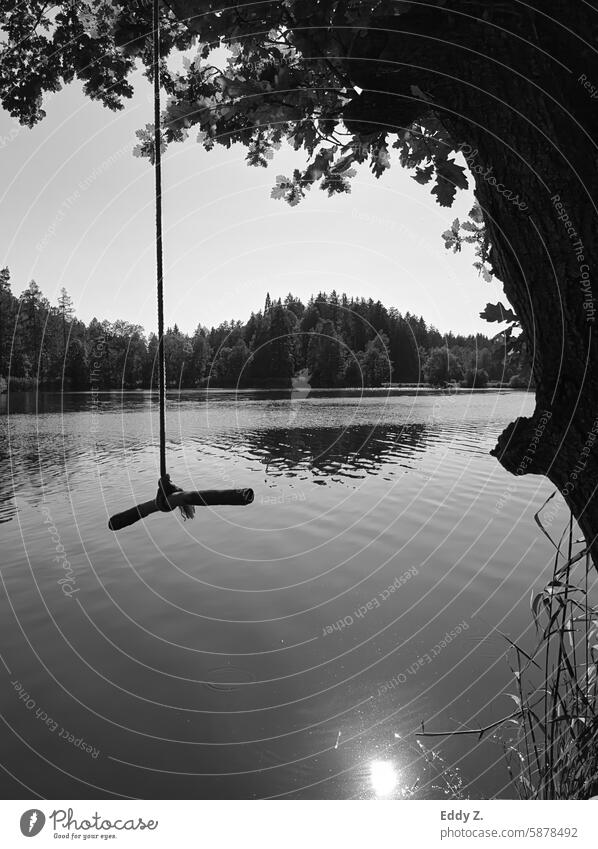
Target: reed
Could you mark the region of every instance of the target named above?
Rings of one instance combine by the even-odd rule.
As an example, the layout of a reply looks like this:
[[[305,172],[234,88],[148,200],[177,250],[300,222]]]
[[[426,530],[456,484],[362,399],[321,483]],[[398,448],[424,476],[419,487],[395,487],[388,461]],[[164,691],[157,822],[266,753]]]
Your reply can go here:
[[[551,581],[540,591],[532,593],[530,606],[537,637],[535,647],[528,653],[517,643],[511,643],[515,662],[512,666],[516,692],[510,694],[518,710],[507,721],[515,731],[513,739],[503,743],[510,775],[520,797],[526,799],[588,799],[598,793],[598,724],[596,678],[598,654],[598,607],[592,599],[596,584],[589,552],[582,541],[575,540],[572,516],[558,543],[554,541],[542,523],[541,514],[554,493],[542,506],[534,518],[555,549]]]
[[[598,607],[594,600],[597,584],[589,552],[583,541],[574,539],[574,526],[572,516],[557,543],[542,524],[541,514],[554,492],[535,515],[535,521],[555,549],[551,579],[541,591],[531,593],[530,606],[537,639],[530,650],[509,639],[515,692],[508,694],[515,706],[512,712],[484,727],[441,732],[426,731],[424,724],[419,736],[432,737],[473,735],[479,739],[489,735],[503,746],[510,778],[520,798],[530,800],[590,799],[598,794],[598,722],[596,681],[598,657]]]

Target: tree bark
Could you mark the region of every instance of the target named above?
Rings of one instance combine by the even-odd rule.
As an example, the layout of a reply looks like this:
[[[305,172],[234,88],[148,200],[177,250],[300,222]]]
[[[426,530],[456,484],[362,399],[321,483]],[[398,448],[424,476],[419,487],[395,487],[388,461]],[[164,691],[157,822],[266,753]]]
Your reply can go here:
[[[381,57],[383,62],[410,61],[410,67],[398,76],[400,93],[414,83],[432,99],[434,110],[456,144],[468,154],[477,196],[483,210],[492,248],[489,259],[529,339],[536,388],[536,408],[532,418],[520,418],[504,431],[493,453],[512,474],[545,474],[562,494],[580,526],[598,568],[598,359],[595,291],[598,260],[596,238],[598,186],[598,101],[588,86],[598,86],[598,56],[588,43],[594,39],[598,18],[584,3],[555,2],[541,4],[542,13],[515,2],[491,4],[456,2],[434,12],[436,19],[431,30],[417,17],[412,30],[421,34],[389,36]],[[488,8],[484,17],[472,17],[472,7]],[[409,15],[403,16],[403,30],[409,30]],[[519,198],[525,208],[517,205],[507,192]],[[442,31],[442,39],[425,35]]]

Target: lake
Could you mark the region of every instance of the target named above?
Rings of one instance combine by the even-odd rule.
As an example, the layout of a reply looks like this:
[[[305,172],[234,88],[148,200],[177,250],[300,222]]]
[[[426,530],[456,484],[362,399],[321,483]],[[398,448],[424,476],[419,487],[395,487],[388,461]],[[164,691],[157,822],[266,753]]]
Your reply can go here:
[[[167,417],[169,471],[185,490],[253,486],[256,501],[249,507],[198,508],[196,520],[184,522],[178,513],[155,515],[116,534],[107,529],[109,515],[151,498],[156,491],[158,406],[149,393],[17,394],[0,398],[3,470],[0,488],[2,586],[0,599],[3,784],[5,798],[264,798],[358,798],[513,797],[500,741],[473,737],[420,738],[417,731],[479,727],[511,712],[513,686],[505,639],[533,639],[529,595],[548,581],[552,549],[532,518],[554,487],[541,477],[513,478],[488,453],[509,421],[533,411],[532,394],[503,391],[347,390],[311,393],[207,391],[169,393]],[[557,534],[567,519],[563,508],[551,526]]]

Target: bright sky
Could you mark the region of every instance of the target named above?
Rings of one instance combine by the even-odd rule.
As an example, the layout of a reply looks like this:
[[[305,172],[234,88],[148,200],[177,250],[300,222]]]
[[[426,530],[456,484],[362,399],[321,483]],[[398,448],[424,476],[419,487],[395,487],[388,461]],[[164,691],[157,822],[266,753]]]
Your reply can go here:
[[[295,208],[269,198],[277,173],[288,174],[305,163],[305,155],[286,148],[279,152],[268,169],[247,167],[242,147],[204,152],[193,131],[185,144],[171,146],[164,158],[165,268],[166,322],[191,333],[199,323],[210,326],[226,319],[247,319],[252,311],[262,308],[267,290],[276,298],[291,291],[304,300],[321,290],[380,299],[385,305],[422,315],[442,331],[495,333],[499,329],[478,318],[487,301],[505,300],[499,283],[485,284],[472,267],[473,253],[453,254],[445,250],[441,234],[456,216],[465,217],[473,202],[472,193],[460,192],[453,210],[439,207],[427,187],[419,186],[398,163],[379,181],[364,168],[353,182],[352,194],[331,198],[316,188]],[[124,319],[152,331],[156,326],[155,305],[153,173],[147,160],[132,157],[136,130],[153,120],[150,86],[141,79],[135,98],[116,114],[85,98],[76,83],[47,99],[47,119],[30,131],[0,111],[0,225],[2,236],[0,264],[10,266],[13,292],[19,294],[33,277],[53,304],[62,285],[69,291],[80,319]]]

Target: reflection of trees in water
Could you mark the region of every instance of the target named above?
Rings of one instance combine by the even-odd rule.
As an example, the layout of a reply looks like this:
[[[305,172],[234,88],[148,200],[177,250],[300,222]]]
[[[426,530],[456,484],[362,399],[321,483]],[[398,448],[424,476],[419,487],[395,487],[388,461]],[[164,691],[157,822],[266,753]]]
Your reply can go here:
[[[152,404],[152,398],[157,399],[157,392],[152,396],[150,392],[136,391],[130,391],[125,393],[111,392],[77,392],[53,393],[48,392],[32,393],[26,392],[7,395],[0,395],[0,415],[14,415],[29,414],[34,415],[59,414],[85,412],[95,409],[106,411],[117,411],[141,409]]]
[[[0,462],[5,469],[10,469],[10,473],[0,478],[0,523],[8,521],[17,513],[14,498],[24,499],[33,507],[38,507],[45,493],[61,490],[67,493],[73,482],[73,478],[80,472],[88,473],[90,461],[86,454],[88,446],[85,440],[54,430],[46,432],[40,430],[39,432],[11,433],[10,441],[4,441],[0,452]]]
[[[286,390],[211,390],[199,389],[193,390],[167,391],[167,403],[172,410],[189,404],[192,409],[198,405],[243,404],[249,402],[263,402],[290,401],[290,414],[306,398],[354,398],[359,399],[405,397],[420,397],[423,393],[417,389],[315,389],[310,386],[309,379],[303,371],[294,381],[293,388]],[[150,409],[158,404],[158,393],[145,390],[127,390],[122,392],[114,391],[82,392],[14,392],[10,394],[0,394],[0,415],[32,414],[37,415],[58,413],[84,412],[97,408],[105,412]],[[426,390],[425,397],[448,394],[443,390]]]
[[[425,443],[426,425],[420,423],[401,426],[387,426],[355,425],[347,428],[337,427],[320,428],[272,429],[247,433],[238,449],[242,453],[248,452],[252,459],[259,458],[270,474],[283,474],[292,476],[302,470],[324,476],[363,477],[365,473],[376,473],[383,465],[404,463],[423,451]]]
[[[0,416],[0,461],[7,472],[0,480],[0,524],[14,518],[16,511],[15,498],[25,499],[31,506],[39,505],[44,493],[67,492],[82,478],[90,476],[90,468],[105,464],[110,468],[135,454],[144,455],[152,441],[149,436],[121,423],[116,435],[103,427],[101,417],[96,420],[93,432],[87,416],[82,430],[66,427],[68,413],[106,413],[151,409],[153,403],[148,393],[100,393],[95,399],[91,394],[21,393],[1,397],[0,414],[10,403],[7,416]],[[331,479],[341,481],[376,473],[384,466],[395,464],[408,465],[415,454],[423,451],[428,429],[425,424],[393,425],[360,425],[324,427],[291,427],[287,427],[206,433],[203,429],[197,434],[184,434],[183,442],[200,443],[202,459],[207,459],[215,448],[221,462],[234,464],[246,458],[248,468],[255,467],[256,460],[264,466],[268,475],[292,477],[309,473],[321,484]],[[180,399],[184,407],[191,401],[195,409],[207,401],[206,393],[196,392]],[[268,401],[289,400],[292,412],[293,396],[290,392],[268,393]],[[244,399],[251,402],[264,400],[264,393],[246,393]],[[221,393],[216,403],[230,403],[236,393]]]
[[[113,437],[104,438],[100,417],[92,421],[91,413],[138,408],[148,405],[148,393],[130,395],[127,401],[118,393],[64,393],[14,393],[0,397],[0,464],[11,472],[0,479],[0,523],[11,521],[16,514],[15,499],[22,499],[32,507],[38,507],[44,496],[56,492],[68,493],[80,477],[89,475],[91,466],[98,464],[119,462],[123,444],[115,445]],[[89,413],[78,430],[70,427],[69,413]],[[127,451],[135,451],[135,446],[127,446]],[[136,450],[144,450],[148,446],[142,445]],[[97,443],[91,450],[90,441]]]

